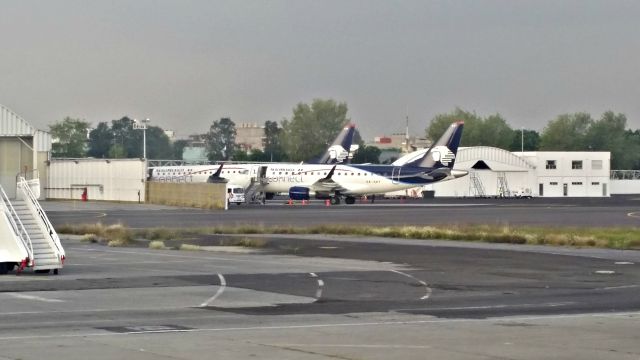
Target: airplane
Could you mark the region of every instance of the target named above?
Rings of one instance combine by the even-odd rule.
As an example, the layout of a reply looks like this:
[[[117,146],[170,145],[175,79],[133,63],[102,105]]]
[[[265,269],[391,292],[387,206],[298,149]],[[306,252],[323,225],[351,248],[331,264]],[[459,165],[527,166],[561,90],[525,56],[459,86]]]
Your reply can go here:
[[[464,125],[464,121],[459,121],[452,124],[438,140],[421,156],[413,159],[400,166],[388,165],[373,165],[335,164],[331,166],[324,164],[269,164],[263,177],[261,191],[268,193],[288,192],[290,199],[295,200],[308,200],[312,197],[319,199],[329,199],[332,204],[339,204],[344,196],[346,205],[355,203],[356,196],[377,194],[406,189],[466,175],[452,172]]]
[[[275,164],[273,163],[222,163],[213,165],[162,166],[149,168],[149,181],[170,182],[227,182],[230,184],[239,185],[246,189],[248,187],[259,178],[264,176],[267,166]],[[353,148],[352,143],[356,125],[348,124],[341,131],[325,152],[325,153],[310,163],[321,164],[335,164],[340,163],[351,157],[351,152]],[[267,194],[267,199],[272,198],[274,194]]]

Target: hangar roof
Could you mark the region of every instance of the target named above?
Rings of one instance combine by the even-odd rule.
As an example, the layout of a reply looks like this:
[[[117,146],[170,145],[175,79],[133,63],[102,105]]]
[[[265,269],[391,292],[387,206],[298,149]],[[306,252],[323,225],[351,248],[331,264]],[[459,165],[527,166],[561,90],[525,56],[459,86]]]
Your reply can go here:
[[[30,124],[10,109],[0,104],[0,137],[32,137],[34,150],[40,152],[46,152],[51,150],[51,143],[52,141],[50,133],[35,128]]]
[[[455,168],[464,169],[477,168],[482,169],[487,167],[494,171],[527,171],[531,169],[535,169],[535,166],[526,160],[506,150],[494,147],[482,146],[476,146],[472,147],[465,147],[459,148],[456,158]]]
[[[0,137],[19,136],[32,136],[36,133],[36,129],[19,116],[14,112],[8,108],[0,104]]]

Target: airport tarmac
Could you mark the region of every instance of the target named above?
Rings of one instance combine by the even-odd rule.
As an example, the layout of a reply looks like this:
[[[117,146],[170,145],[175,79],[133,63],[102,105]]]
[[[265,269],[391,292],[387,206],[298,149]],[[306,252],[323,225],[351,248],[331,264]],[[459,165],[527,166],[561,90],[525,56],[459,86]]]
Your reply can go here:
[[[79,241],[77,237],[63,239],[69,260],[59,276],[26,273],[0,277],[0,350],[0,359],[100,359],[127,358],[139,359],[248,358],[279,359],[421,359],[428,358],[466,359],[489,358],[512,359],[637,359],[640,355],[637,334],[640,319],[640,252],[593,249],[580,249],[388,239],[318,236],[267,236],[265,246],[255,252],[153,250],[141,247],[115,248]]]
[[[562,199],[548,198],[526,199],[437,199],[377,200],[373,203],[361,202],[351,205],[326,206],[323,200],[312,200],[307,206],[298,201],[289,206],[284,199],[270,201],[265,205],[231,205],[228,211],[181,208],[144,204],[116,204],[96,202],[66,201],[47,201],[42,203],[54,225],[102,222],[106,224],[120,223],[136,228],[164,226],[169,227],[198,227],[228,225],[261,225],[265,226],[280,225],[307,226],[326,224],[425,225],[452,224],[492,224],[509,225],[599,227],[624,226],[640,226],[640,195],[608,198],[570,198]]]
[[[59,276],[27,273],[0,277],[0,359],[182,359],[205,358],[234,359],[414,359],[435,358],[458,359],[639,359],[640,349],[637,333],[640,323],[640,254],[639,250],[578,249],[538,246],[310,235],[260,235],[265,245],[250,251],[214,247],[227,234],[190,240],[213,251],[152,250],[145,247],[114,248],[79,241],[78,237],[62,237],[68,259]],[[456,222],[478,222],[495,217],[506,218],[501,223],[523,221],[527,212],[542,223],[563,215],[565,221],[553,220],[552,225],[578,222],[582,216],[608,220],[602,226],[640,223],[640,219],[627,215],[640,210],[635,199],[626,198],[608,202],[574,201],[569,202],[481,199],[430,202],[390,200],[367,204],[325,207],[321,201],[304,206],[272,202],[264,206],[233,207],[228,211],[208,211],[140,204],[43,202],[54,224],[85,222],[123,223],[136,227],[295,223],[301,225],[351,221],[356,218],[367,224],[387,224],[408,217],[420,224],[457,217]]]

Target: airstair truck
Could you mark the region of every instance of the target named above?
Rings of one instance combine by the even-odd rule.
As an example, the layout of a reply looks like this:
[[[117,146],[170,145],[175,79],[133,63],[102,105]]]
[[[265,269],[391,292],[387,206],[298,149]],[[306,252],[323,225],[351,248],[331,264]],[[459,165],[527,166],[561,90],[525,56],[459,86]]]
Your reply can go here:
[[[31,188],[31,184],[23,178],[18,178],[16,199],[9,199],[0,185],[0,273],[6,273],[18,266],[18,273],[26,267],[31,267],[37,273],[48,273],[52,271],[56,275],[64,264],[66,256],[59,238]]]
[[[26,235],[26,232],[19,230],[19,226],[15,221],[12,215],[12,210],[9,203],[5,202],[6,195],[0,187],[1,194],[3,198],[0,202],[0,275],[5,274],[13,269],[17,266],[25,267],[31,258],[29,248],[29,244],[26,244],[21,237],[21,232]]]

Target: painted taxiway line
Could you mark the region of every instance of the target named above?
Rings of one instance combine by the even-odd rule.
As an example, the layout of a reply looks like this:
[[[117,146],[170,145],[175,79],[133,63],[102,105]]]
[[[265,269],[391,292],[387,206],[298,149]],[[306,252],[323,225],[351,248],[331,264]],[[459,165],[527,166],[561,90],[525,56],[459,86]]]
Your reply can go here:
[[[409,274],[395,270],[390,270],[390,271],[401,275],[412,279],[416,281],[422,285],[426,288],[426,294],[419,299],[421,300],[427,300],[432,294],[432,289],[429,287],[427,283]]]
[[[317,302],[322,296],[324,285],[324,281],[320,279],[316,273],[309,273],[310,276],[317,279],[318,288],[317,288],[315,296]]]
[[[55,299],[51,299],[37,296],[18,293],[10,293],[6,294],[14,298],[26,300],[30,300],[44,302],[53,303],[57,303],[66,302],[63,300]]]
[[[225,290],[226,288],[226,281],[223,275],[222,274],[218,274],[218,276],[220,280],[220,285],[215,295],[214,295],[206,301],[201,304],[200,307],[205,307],[209,306],[209,304],[216,300]]]

